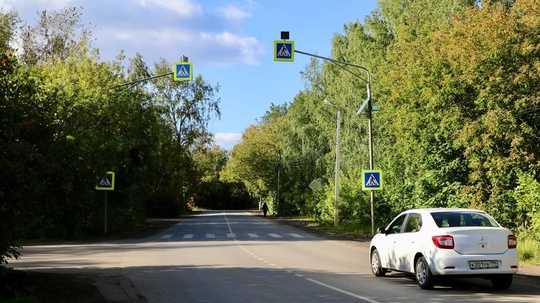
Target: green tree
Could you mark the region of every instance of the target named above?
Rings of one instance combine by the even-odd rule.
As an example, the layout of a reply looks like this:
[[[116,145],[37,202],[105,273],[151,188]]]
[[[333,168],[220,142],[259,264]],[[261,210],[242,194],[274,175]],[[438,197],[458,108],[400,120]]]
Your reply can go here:
[[[208,123],[214,118],[220,118],[220,113],[219,106],[220,98],[215,98],[215,94],[219,92],[219,85],[213,86],[204,80],[202,76],[198,75],[191,81],[174,81],[172,77],[162,77],[152,80],[155,89],[153,97],[154,105],[158,107],[162,110],[162,115],[172,128],[175,138],[176,144],[181,150],[185,150],[193,145],[195,141],[204,138],[209,143],[211,139],[208,129]],[[170,71],[172,64],[163,59],[162,61],[156,64],[154,70],[155,75],[167,74]]]
[[[481,207],[496,215],[503,224],[513,227],[516,223],[516,202],[510,193],[517,185],[519,171],[529,172],[538,170],[539,149],[537,143],[538,139],[538,92],[533,87],[539,80],[538,65],[539,51],[532,45],[538,45],[538,26],[540,19],[536,8],[529,0],[518,1],[510,11],[502,4],[485,4],[480,10],[472,9],[456,20],[453,30],[441,34],[438,44],[445,41],[445,46],[440,49],[447,62],[452,62],[451,68],[474,94],[462,111],[474,107],[466,113],[469,121],[462,130],[456,143],[464,148],[464,155],[467,159],[470,172],[467,188],[473,197],[472,202],[474,206]],[[443,40],[449,36],[459,38],[459,48],[455,39],[453,43]]]
[[[252,200],[247,191],[241,182],[227,182],[221,178],[222,171],[225,169],[229,156],[229,152],[216,145],[212,145],[211,147],[207,146],[200,147],[193,151],[193,157],[199,181],[193,190],[194,194],[192,203],[199,207],[214,209],[242,209],[249,208],[252,204]]]
[[[55,64],[65,60],[72,54],[90,46],[91,31],[81,24],[81,8],[71,7],[59,11],[53,10],[49,12],[43,11],[39,14],[39,18],[34,26],[25,25],[21,27],[20,38],[21,45],[20,54],[20,59],[24,64],[32,65]]]
[[[183,202],[178,198],[183,196],[183,189],[188,188],[192,189],[196,188],[198,180],[196,170],[191,153],[197,145],[203,145],[211,143],[212,137],[208,130],[208,123],[214,118],[220,118],[219,99],[214,96],[219,92],[219,84],[212,86],[199,75],[192,81],[174,81],[170,70],[172,64],[163,59],[154,65],[153,75],[163,75],[171,73],[171,76],[155,78],[151,82],[149,105],[156,110],[171,136],[168,142],[163,142],[167,148],[167,156],[163,158],[162,168],[159,172],[163,174],[157,178],[165,182],[163,188],[167,192],[161,192],[164,200],[173,200],[183,209]],[[148,202],[154,205],[158,205],[150,201]]]
[[[517,215],[517,226],[524,239],[530,238],[540,242],[540,182],[532,175],[521,172],[518,174],[519,180],[519,184],[512,193],[513,198],[517,201],[516,209]]]
[[[12,11],[4,14],[0,7],[0,54],[4,54],[12,51],[10,44],[12,42],[15,35],[15,30],[16,26],[19,22],[19,17],[17,11]]]
[[[0,215],[2,219],[0,231],[0,263],[7,263],[8,258],[19,258],[17,243],[34,223],[40,220],[40,212],[47,187],[43,182],[47,177],[47,171],[50,167],[49,158],[51,149],[48,143],[53,137],[55,131],[54,116],[54,110],[55,103],[54,96],[48,95],[40,88],[39,77],[35,72],[19,64],[13,56],[0,55],[1,62],[0,69],[0,171],[3,175],[0,179]]]

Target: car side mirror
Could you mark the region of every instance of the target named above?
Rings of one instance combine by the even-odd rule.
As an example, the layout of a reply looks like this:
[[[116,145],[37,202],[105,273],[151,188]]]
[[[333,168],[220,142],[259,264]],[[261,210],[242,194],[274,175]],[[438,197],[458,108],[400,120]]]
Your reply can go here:
[[[378,233],[386,233],[385,227],[380,227],[376,230],[378,230]]]

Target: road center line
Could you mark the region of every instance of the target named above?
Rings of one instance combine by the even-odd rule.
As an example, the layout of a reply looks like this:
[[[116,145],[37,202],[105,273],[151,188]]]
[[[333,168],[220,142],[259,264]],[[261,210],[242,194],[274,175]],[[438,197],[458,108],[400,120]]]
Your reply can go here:
[[[381,303],[381,302],[364,297],[347,291],[330,285],[324,283],[313,279],[304,277],[302,274],[296,273],[292,270],[285,270],[287,273],[293,274],[306,280],[319,285],[346,295],[372,303]],[[284,270],[282,267],[277,266],[277,265],[266,260],[256,255],[250,251],[242,245],[240,243],[236,238],[233,238],[235,244],[239,246],[243,251],[255,258],[263,262],[268,264],[273,267]],[[225,213],[223,213],[229,229],[230,233],[233,233],[232,229]]]

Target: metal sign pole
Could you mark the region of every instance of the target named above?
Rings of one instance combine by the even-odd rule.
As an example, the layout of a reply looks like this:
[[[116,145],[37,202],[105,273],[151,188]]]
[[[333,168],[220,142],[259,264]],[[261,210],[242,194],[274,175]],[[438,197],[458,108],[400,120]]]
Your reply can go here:
[[[107,191],[104,191],[105,195],[104,204],[104,232],[106,235],[107,231]]]

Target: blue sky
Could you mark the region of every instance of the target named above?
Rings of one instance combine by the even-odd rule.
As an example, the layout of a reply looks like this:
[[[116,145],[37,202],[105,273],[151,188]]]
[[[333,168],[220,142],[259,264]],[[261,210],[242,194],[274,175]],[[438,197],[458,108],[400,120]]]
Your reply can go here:
[[[214,133],[218,144],[223,148],[230,149],[238,142],[246,128],[258,121],[273,104],[289,103],[305,86],[300,74],[308,64],[310,57],[296,53],[294,62],[273,62],[274,40],[280,40],[280,31],[289,31],[297,50],[324,56],[330,56],[332,36],[343,33],[343,25],[355,21],[364,22],[364,18],[377,8],[377,0],[338,0],[330,1],[308,0],[240,0],[236,1],[204,0],[0,0],[0,6],[5,13],[13,7],[28,24],[33,24],[42,10],[61,9],[65,7],[82,7],[82,23],[93,31],[94,47],[99,48],[102,61],[112,61],[122,49],[129,58],[139,52],[150,67],[162,57],[171,62],[179,61],[182,55],[187,56],[193,65],[193,75],[200,75],[213,85],[219,84],[221,88],[217,95],[220,99],[221,119],[210,122],[210,131]]]

